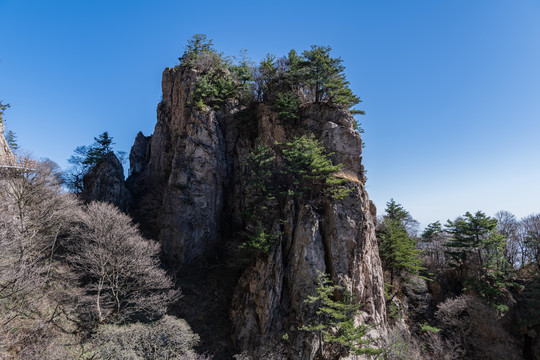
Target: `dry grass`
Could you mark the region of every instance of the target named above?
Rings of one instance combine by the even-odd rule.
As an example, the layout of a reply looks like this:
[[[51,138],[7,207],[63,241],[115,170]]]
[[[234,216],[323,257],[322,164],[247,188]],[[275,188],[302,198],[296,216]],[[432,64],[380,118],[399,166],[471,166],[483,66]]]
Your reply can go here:
[[[357,175],[351,172],[344,171],[340,171],[334,174],[334,176],[338,178],[345,179],[354,183],[361,185],[363,185],[363,181],[360,179],[359,179]]]

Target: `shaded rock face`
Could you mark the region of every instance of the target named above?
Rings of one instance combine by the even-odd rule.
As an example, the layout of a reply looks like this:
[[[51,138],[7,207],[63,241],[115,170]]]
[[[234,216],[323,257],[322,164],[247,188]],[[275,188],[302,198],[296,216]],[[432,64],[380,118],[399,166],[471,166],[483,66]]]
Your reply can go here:
[[[98,164],[89,172],[83,176],[84,191],[81,193],[81,197],[85,202],[98,201],[108,202],[115,205],[124,212],[128,212],[131,206],[132,200],[131,195],[124,182],[124,171],[120,162],[114,153],[110,152],[105,157],[102,162]]]
[[[134,197],[133,213],[138,222],[162,243],[165,255],[179,265],[192,263],[220,249],[226,241],[234,243],[232,239],[244,229],[247,187],[245,159],[255,146],[257,138],[268,146],[307,134],[314,134],[331,154],[332,162],[344,164],[342,176],[349,179],[350,194],[342,200],[322,198],[313,203],[298,199],[283,204],[273,227],[281,234],[271,252],[253,259],[240,278],[232,300],[230,315],[233,341],[240,350],[254,354],[261,353],[261,347],[280,340],[284,334],[288,334],[291,351],[286,357],[297,359],[312,359],[316,353],[318,344],[313,335],[298,330],[314,313],[314,309],[303,301],[315,291],[318,271],[329,273],[333,281],[346,287],[360,303],[362,311],[358,321],[380,324],[380,332],[384,332],[385,316],[384,283],[375,234],[376,211],[364,188],[365,179],[361,162],[362,141],[359,134],[353,130],[353,117],[346,111],[327,104],[310,104],[303,108],[304,117],[300,124],[283,124],[268,105],[258,104],[250,120],[241,124],[234,114],[242,109],[232,102],[217,110],[198,111],[189,106],[189,95],[193,90],[196,72],[167,68],[162,75],[163,101],[158,105],[156,129],[151,137],[138,135],[130,156],[131,167],[128,185]]]
[[[169,68],[164,71],[162,84],[163,100],[158,107],[158,121],[151,139],[143,140],[139,135],[130,155],[131,175],[127,182],[137,201],[135,217],[153,236],[161,241],[166,257],[180,263],[190,263],[212,249],[220,239],[219,228],[227,179],[227,160],[225,156],[225,143],[221,128],[224,114],[217,112],[195,113],[187,105],[187,98],[192,86],[194,73],[185,73]],[[144,161],[140,155],[144,153]]]

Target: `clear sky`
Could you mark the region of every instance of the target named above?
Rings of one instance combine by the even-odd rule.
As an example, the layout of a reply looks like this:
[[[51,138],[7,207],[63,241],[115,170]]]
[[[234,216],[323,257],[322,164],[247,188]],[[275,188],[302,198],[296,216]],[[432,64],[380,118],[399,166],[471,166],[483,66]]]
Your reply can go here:
[[[156,107],[161,97],[161,74],[164,67],[176,65],[188,38],[197,33],[204,33],[214,40],[216,48],[228,55],[236,55],[245,48],[252,59],[259,60],[267,53],[283,55],[293,48],[300,51],[314,44],[332,46],[332,55],[342,57],[352,90],[364,100],[360,107],[367,113],[360,119],[366,132],[364,158],[368,178],[367,190],[381,213],[390,197],[402,204],[423,225],[438,220],[453,219],[467,211],[484,210],[489,216],[504,208],[520,217],[540,210],[540,1],[534,0],[333,1],[148,1],[0,0],[0,98],[13,106],[5,112],[6,126],[17,134],[20,145],[38,158],[50,158],[64,168],[75,147],[92,143],[94,137],[107,130],[115,139],[116,149],[128,152],[138,131],[148,135],[154,131]]]

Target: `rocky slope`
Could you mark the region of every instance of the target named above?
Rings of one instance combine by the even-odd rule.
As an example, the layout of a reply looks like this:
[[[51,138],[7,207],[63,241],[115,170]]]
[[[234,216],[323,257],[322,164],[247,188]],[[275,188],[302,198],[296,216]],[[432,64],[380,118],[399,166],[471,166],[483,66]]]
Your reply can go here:
[[[303,300],[315,291],[317,271],[328,272],[335,283],[340,283],[352,292],[361,305],[362,313],[358,320],[379,325],[379,332],[384,334],[385,314],[384,283],[375,235],[376,211],[364,188],[365,181],[361,159],[362,142],[359,134],[353,130],[353,118],[347,111],[327,104],[309,104],[302,107],[303,120],[293,126],[281,123],[271,108],[264,104],[258,104],[248,119],[239,120],[234,114],[243,109],[232,101],[218,109],[198,110],[189,105],[190,94],[194,88],[197,71],[168,68],[163,72],[163,101],[158,105],[156,129],[151,137],[138,135],[130,155],[131,173],[127,183],[134,199],[133,213],[145,232],[162,242],[165,255],[174,266],[194,265],[211,255],[219,256],[229,245],[236,248],[238,239],[246,224],[244,217],[247,187],[245,161],[258,139],[268,146],[305,134],[314,134],[326,148],[333,162],[345,165],[340,176],[349,179],[346,186],[352,190],[345,199],[320,198],[315,203],[298,199],[290,200],[279,209],[279,218],[275,218],[275,227],[281,235],[270,253],[255,256],[244,269],[234,293],[230,308],[233,341],[239,351],[256,354],[266,345],[280,342],[283,335],[289,338],[287,356],[296,359],[311,359],[317,351],[318,343],[312,334],[297,330],[314,311]]]

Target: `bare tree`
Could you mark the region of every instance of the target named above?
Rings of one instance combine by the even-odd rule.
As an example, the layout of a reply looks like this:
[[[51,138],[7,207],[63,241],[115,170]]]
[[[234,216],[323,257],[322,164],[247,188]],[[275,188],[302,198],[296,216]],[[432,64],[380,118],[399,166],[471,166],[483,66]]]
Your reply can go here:
[[[56,332],[52,330],[61,312],[51,281],[50,271],[54,253],[59,239],[69,227],[70,217],[77,205],[75,199],[69,195],[62,193],[58,178],[55,174],[55,165],[51,162],[41,162],[35,172],[24,172],[15,170],[2,172],[0,180],[0,247],[2,252],[0,258],[0,359],[8,352],[15,353],[19,359],[44,357],[43,353],[53,341]]]
[[[520,225],[515,216],[507,211],[503,210],[496,213],[494,217],[498,220],[497,229],[501,235],[504,235],[507,239],[504,250],[504,257],[512,267],[516,268],[520,266],[520,259],[519,257],[521,244],[520,243],[519,229]]]
[[[522,219],[521,222],[523,226],[524,244],[530,258],[530,260],[537,264],[540,270],[540,214],[532,214]]]
[[[93,202],[80,212],[75,238],[71,245],[69,261],[77,271],[84,292],[82,308],[89,320],[93,320],[99,322],[124,321],[139,316],[151,319],[165,314],[168,305],[179,293],[173,289],[173,283],[160,266],[159,255],[161,247],[158,243],[144,239],[128,217],[111,204]]]

